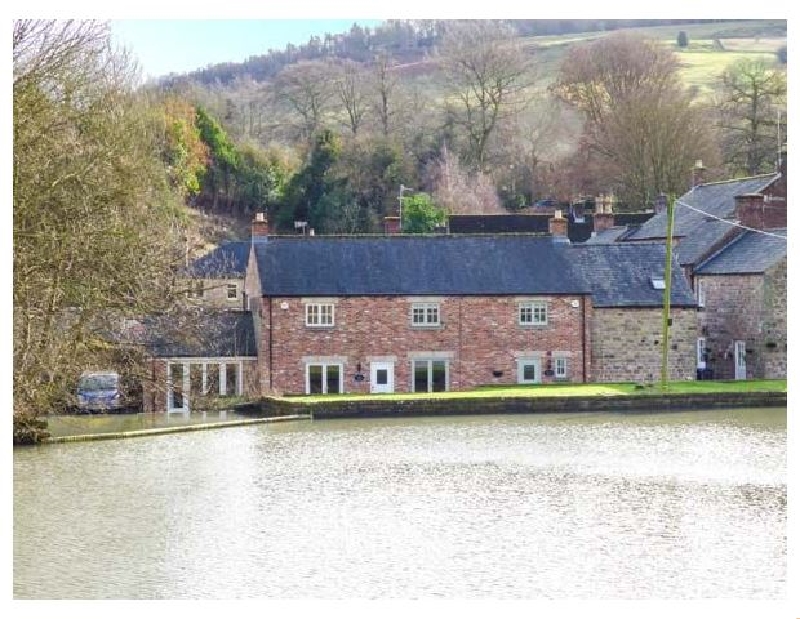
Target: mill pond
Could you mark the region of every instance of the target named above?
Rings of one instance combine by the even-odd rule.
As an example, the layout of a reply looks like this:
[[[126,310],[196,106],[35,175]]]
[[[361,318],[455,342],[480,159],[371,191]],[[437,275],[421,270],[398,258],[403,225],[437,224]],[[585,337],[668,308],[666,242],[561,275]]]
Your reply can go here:
[[[547,598],[727,598],[777,599],[786,596],[786,409],[743,409],[645,415],[598,414],[486,416],[289,422],[123,440],[48,445],[14,450],[14,598],[80,599],[442,597]],[[54,434],[75,432],[76,428],[52,426]],[[146,422],[132,415],[127,424]]]

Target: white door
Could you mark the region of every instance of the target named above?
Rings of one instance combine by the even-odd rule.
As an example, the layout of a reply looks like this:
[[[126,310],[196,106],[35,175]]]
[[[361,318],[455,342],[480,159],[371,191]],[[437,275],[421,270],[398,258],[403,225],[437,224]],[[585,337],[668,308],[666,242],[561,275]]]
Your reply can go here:
[[[527,359],[518,359],[518,383],[540,383],[542,378],[541,375],[541,363],[539,358],[531,358]]]
[[[738,340],[740,341],[735,341],[734,351],[735,363],[735,380],[743,380],[747,378],[746,369],[746,348],[745,341]]]
[[[188,395],[190,391],[189,371],[189,364],[179,363],[168,363],[167,388],[167,414],[182,414],[187,413],[189,409],[188,400]]]
[[[375,393],[394,393],[394,362],[370,362],[370,392]]]

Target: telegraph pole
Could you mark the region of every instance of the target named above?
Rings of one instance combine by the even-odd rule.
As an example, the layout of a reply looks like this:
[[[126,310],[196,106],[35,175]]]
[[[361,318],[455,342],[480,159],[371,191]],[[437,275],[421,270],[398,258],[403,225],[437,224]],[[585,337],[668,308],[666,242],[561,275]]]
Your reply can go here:
[[[671,278],[672,262],[673,230],[675,199],[673,195],[669,195],[667,202],[667,232],[666,243],[665,286],[663,300],[662,331],[662,352],[661,375],[661,390],[666,392],[668,380],[669,329],[671,322],[670,314],[671,292]]]

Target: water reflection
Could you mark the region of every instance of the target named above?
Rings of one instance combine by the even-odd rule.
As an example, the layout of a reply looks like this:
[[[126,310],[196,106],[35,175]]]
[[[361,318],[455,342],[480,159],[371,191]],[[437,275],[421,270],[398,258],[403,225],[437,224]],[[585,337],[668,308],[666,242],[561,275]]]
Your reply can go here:
[[[163,412],[153,413],[120,414],[62,415],[45,417],[48,423],[48,430],[54,437],[121,432],[146,429],[172,427],[233,420],[238,419],[253,419],[252,415],[242,415],[232,410],[190,411],[184,411],[167,413]]]
[[[421,597],[434,596],[664,598],[726,597],[777,598],[786,595],[786,414],[782,409],[653,415],[530,416],[294,422],[122,441],[70,444],[15,450],[14,595],[23,598]]]

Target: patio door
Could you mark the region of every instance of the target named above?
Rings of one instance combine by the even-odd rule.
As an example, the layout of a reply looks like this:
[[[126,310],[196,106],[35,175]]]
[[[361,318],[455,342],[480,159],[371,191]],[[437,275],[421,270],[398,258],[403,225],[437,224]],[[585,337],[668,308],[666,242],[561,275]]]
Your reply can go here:
[[[188,400],[188,396],[190,389],[189,364],[181,363],[168,363],[167,392],[167,414],[183,414],[189,411]]]
[[[743,380],[747,378],[746,367],[746,345],[745,341],[737,340],[734,344],[735,374],[735,380]]]

